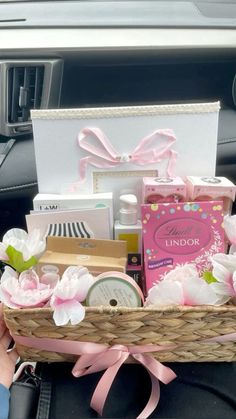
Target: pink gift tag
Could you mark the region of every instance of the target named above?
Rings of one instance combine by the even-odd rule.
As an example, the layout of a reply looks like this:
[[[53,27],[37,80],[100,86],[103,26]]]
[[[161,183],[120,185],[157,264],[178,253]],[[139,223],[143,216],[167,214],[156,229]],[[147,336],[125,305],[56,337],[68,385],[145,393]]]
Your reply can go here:
[[[195,264],[200,273],[211,268],[210,257],[219,252],[224,252],[223,208],[221,201],[206,202],[174,203],[141,205],[142,215],[144,257],[144,263],[146,287],[147,291],[157,282],[163,278],[164,274],[179,265],[186,263],[191,263]]]

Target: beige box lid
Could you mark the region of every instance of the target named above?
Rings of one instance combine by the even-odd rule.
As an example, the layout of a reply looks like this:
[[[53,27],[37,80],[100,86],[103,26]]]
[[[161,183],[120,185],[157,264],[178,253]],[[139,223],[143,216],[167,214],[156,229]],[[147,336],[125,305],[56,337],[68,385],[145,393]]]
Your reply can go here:
[[[39,260],[38,265],[38,270],[45,272],[48,270],[53,270],[53,265],[59,269],[61,275],[66,268],[66,267],[72,265],[78,265],[87,267],[91,272],[96,273],[112,270],[125,271],[127,259],[127,245],[126,241],[110,240],[89,239],[58,237],[48,237],[47,242],[47,250]]]

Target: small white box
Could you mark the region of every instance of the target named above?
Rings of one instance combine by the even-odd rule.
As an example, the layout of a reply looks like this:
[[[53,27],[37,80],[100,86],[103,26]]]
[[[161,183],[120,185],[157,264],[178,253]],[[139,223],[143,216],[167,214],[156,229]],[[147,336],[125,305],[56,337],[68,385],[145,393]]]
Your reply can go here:
[[[113,196],[112,191],[108,193],[102,193],[83,195],[73,194],[69,195],[65,194],[64,195],[56,194],[37,194],[33,200],[33,207],[35,211],[51,211],[75,209],[85,209],[108,207],[110,216],[110,231],[113,232],[114,223],[113,210]]]
[[[104,239],[111,239],[112,235],[110,230],[109,209],[107,206],[102,208],[95,208],[77,209],[57,211],[36,211],[26,216],[26,221],[28,233],[31,233],[34,229],[38,229],[40,232],[40,237],[42,238],[50,236],[63,237],[79,237],[89,239],[89,238]]]

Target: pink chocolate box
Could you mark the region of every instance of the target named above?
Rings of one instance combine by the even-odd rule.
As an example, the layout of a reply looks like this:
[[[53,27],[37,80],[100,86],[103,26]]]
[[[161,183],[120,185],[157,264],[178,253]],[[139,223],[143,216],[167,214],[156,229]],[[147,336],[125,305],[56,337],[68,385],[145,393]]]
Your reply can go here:
[[[161,280],[166,273],[178,265],[189,263],[194,263],[199,271],[202,272],[211,268],[210,258],[215,254],[224,251],[223,207],[221,201],[203,201],[200,202],[141,205],[143,235],[144,267],[146,288],[146,292],[157,282]]]

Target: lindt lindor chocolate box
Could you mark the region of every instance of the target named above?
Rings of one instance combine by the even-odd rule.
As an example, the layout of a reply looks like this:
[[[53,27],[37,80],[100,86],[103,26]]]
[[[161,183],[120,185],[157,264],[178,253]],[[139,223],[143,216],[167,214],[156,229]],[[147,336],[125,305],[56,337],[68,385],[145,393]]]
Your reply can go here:
[[[142,213],[143,238],[144,258],[144,266],[146,286],[147,291],[157,282],[162,280],[163,276],[178,265],[188,263],[194,263],[200,273],[211,268],[210,258],[216,253],[224,251],[223,207],[222,201],[205,202],[174,203],[162,204],[142,205],[141,209]]]

